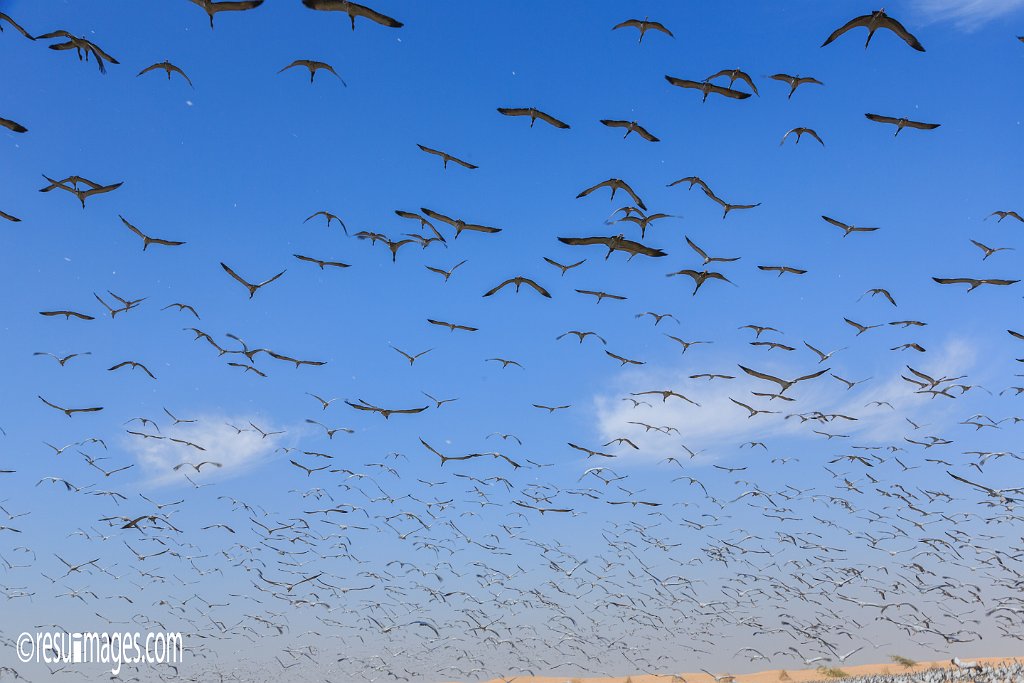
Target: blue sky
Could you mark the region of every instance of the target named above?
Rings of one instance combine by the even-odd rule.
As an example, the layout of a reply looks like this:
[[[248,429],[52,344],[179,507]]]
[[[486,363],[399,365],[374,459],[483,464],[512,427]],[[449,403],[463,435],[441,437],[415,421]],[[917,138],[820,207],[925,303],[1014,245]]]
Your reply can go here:
[[[714,562],[701,550],[754,533],[774,551],[779,529],[833,535],[811,515],[835,518],[854,532],[871,524],[815,497],[866,474],[847,462],[836,480],[823,466],[856,445],[900,445],[918,469],[908,474],[890,459],[873,476],[957,494],[942,510],[978,513],[959,528],[995,532],[976,491],[955,486],[930,457],[946,458],[964,476],[1013,486],[1021,469],[1010,457],[973,469],[964,451],[1014,450],[1020,425],[985,430],[958,424],[976,413],[1011,417],[1024,346],[1004,331],[1022,328],[1019,287],[943,287],[931,277],[1018,277],[1019,251],[984,256],[969,240],[1021,249],[1021,223],[986,216],[1020,207],[1021,97],[1012,79],[1021,58],[1019,3],[898,2],[886,8],[926,45],[922,55],[882,30],[865,51],[860,28],[819,49],[829,31],[871,8],[854,2],[621,4],[603,2],[374,4],[406,25],[397,31],[275,0],[252,12],[219,14],[212,32],[203,11],[189,3],[0,2],[0,7],[35,35],[60,27],[93,40],[121,62],[107,73],[6,30],[0,37],[6,95],[0,115],[26,125],[27,134],[2,133],[0,209],[23,220],[2,226],[6,305],[0,451],[0,500],[19,532],[0,532],[0,556],[25,568],[7,569],[0,633],[10,638],[40,622],[94,630],[138,614],[190,633],[212,627],[190,604],[183,612],[141,606],[201,593],[225,624],[284,610],[291,628],[259,656],[315,642],[328,658],[300,669],[314,681],[340,649],[354,653],[335,675],[363,677],[368,656],[400,644],[412,653],[387,659],[430,680],[485,678],[551,662],[550,644],[531,643],[522,659],[466,633],[464,605],[431,603],[402,580],[366,577],[396,557],[425,567],[443,557],[388,530],[396,511],[439,514],[422,536],[457,550],[444,585],[492,600],[479,610],[541,635],[552,617],[542,609],[497,603],[472,564],[529,572],[516,585],[525,591],[559,579],[534,540],[593,564],[627,556],[615,538],[637,543],[635,524],[655,523],[666,548],[645,556],[663,577],[689,570],[702,602],[720,598],[742,569]],[[315,486],[366,510],[350,514],[350,557],[313,564],[351,586],[375,583],[373,610],[352,593],[330,599],[345,626],[322,639],[299,635],[308,627],[327,632],[323,614],[256,593],[233,542],[252,544],[278,575],[286,575],[245,519],[219,495],[258,504],[275,520],[327,506],[300,495]],[[588,615],[593,632],[622,635],[618,643],[665,642],[646,664],[582,648],[600,672],[758,669],[733,654],[745,645],[785,650],[783,635],[752,640],[747,624],[669,610],[677,631],[634,623],[575,584],[572,607]],[[605,220],[629,198],[578,192],[608,178],[623,178],[653,211],[673,215],[652,225],[644,242],[670,254],[653,260],[561,245],[556,237],[638,232]],[[343,217],[349,232],[419,232],[392,212],[423,208],[503,229],[495,235],[445,232],[448,246],[404,246],[393,264],[387,250],[305,217],[324,209]],[[978,612],[986,642],[954,646],[878,624],[880,640],[914,657],[1011,653],[1015,643]],[[796,403],[757,402],[782,414],[748,418],[729,398],[747,402],[770,385],[743,377],[737,363],[789,378],[823,369],[863,384],[850,391],[827,375],[792,389]],[[673,477],[695,476],[726,504],[751,486],[814,490],[790,506],[800,521],[781,526],[747,498],[722,510]],[[125,434],[126,419],[156,419],[164,433],[201,443],[224,468],[198,476],[198,490],[169,468],[196,453]],[[326,366],[300,369],[257,355],[265,379],[233,367],[183,328],[195,326],[235,349],[225,335]],[[738,102],[670,87],[664,75],[696,80],[734,66],[752,75],[761,95]],[[182,535],[155,532],[158,542],[101,525],[101,517],[150,513],[140,493],[160,502],[185,499],[172,518]],[[955,400],[914,395],[899,375],[907,365],[985,386]],[[156,549],[169,542],[181,556],[150,561],[167,582],[148,585],[139,605],[111,599],[129,581],[149,583],[121,542]],[[742,257],[720,268],[736,286],[710,281],[693,297],[691,280],[666,273],[701,266],[685,235],[713,255]],[[40,193],[46,175],[125,184],[82,205],[67,192]],[[241,629],[220,644],[195,646],[210,656],[191,668],[233,667],[253,652]],[[361,616],[397,621],[406,613],[444,626],[440,654],[420,632],[376,632]],[[497,450],[551,467],[512,469],[491,458],[440,466],[418,439],[450,454]],[[853,413],[859,422],[817,427],[849,436],[828,440],[783,414],[814,410]],[[325,411],[306,392],[395,408],[431,405],[423,414],[382,419],[335,402]],[[849,565],[909,561],[865,546],[863,538],[829,538]],[[81,449],[130,470],[105,478],[71,448],[57,457],[50,448],[90,437],[106,440]],[[287,460],[318,466],[328,462],[277,448],[331,452],[330,465],[370,475],[377,484],[323,471],[307,477]],[[495,108],[534,106],[571,124],[568,131],[501,116]],[[728,202],[761,204],[727,216],[698,189],[667,184],[697,174]],[[559,516],[515,508],[533,486],[579,514]],[[936,131],[893,130],[863,118],[867,111],[943,124]],[[776,595],[735,608],[768,624],[784,619],[785,602]],[[671,28],[676,38],[609,29],[623,19],[648,15]],[[751,347],[750,323],[775,326],[794,352]],[[622,398],[632,392],[672,388],[702,405],[655,399],[634,411]],[[55,554],[84,561],[102,553],[104,572],[64,579]],[[611,351],[646,364],[622,369],[597,342],[554,338],[570,329],[598,331]],[[526,289],[480,295],[516,274],[532,277],[554,294],[550,301]],[[111,320],[92,296],[110,291],[145,302]],[[349,87],[322,71],[311,86],[305,70],[277,71],[302,57],[332,63]],[[637,120],[659,138],[654,144],[600,125],[600,118]],[[36,482],[49,475],[127,496],[123,502]],[[894,518],[900,507],[868,486],[855,505]],[[288,271],[250,299],[218,262],[255,281]],[[118,215],[153,236],[184,241],[182,248],[142,247]],[[166,58],[184,69],[196,87],[159,73],[134,74]],[[815,128],[826,144],[778,144],[795,125]],[[37,394],[63,406],[104,406],[102,413],[67,418],[39,402]],[[461,648],[483,659],[482,674],[446,669]],[[788,87],[767,77],[778,72],[818,77],[787,100]],[[419,152],[416,143],[446,151],[481,167],[473,172]],[[919,319],[927,328],[880,327],[857,337],[843,317],[868,325]],[[881,229],[845,238],[820,215]],[[592,466],[612,467],[625,491],[581,475]],[[679,520],[707,513],[724,517],[721,529],[695,530]],[[926,451],[902,441],[925,433],[955,441]],[[324,272],[291,256],[297,253],[353,265]],[[586,461],[567,441],[616,454],[616,460]],[[157,377],[105,369],[125,359],[144,363]],[[455,473],[510,478],[513,489],[456,478]],[[833,600],[829,607],[864,623],[877,615]],[[96,315],[94,322],[41,317],[56,308]],[[240,526],[237,540],[199,529],[217,521]],[[574,289],[602,290],[629,298],[597,304]],[[448,522],[484,544],[499,538],[509,557],[469,543]],[[307,418],[355,430],[329,440]],[[92,352],[62,366],[36,352]],[[809,273],[779,278],[756,265],[790,265]],[[426,318],[473,325],[479,333],[446,332]],[[860,296],[872,287],[888,288],[899,305]],[[62,596],[66,585],[102,596],[87,603]],[[681,350],[662,333],[715,343]],[[821,366],[803,341],[823,350],[846,348]],[[643,431],[634,421],[677,427],[679,436]],[[892,649],[867,647],[854,661],[883,660]],[[447,284],[423,266],[448,268],[465,259]],[[585,264],[563,276],[541,258]],[[430,352],[411,366],[390,347]],[[202,320],[163,307],[175,301],[194,305]],[[704,371],[738,376],[731,382],[688,379]],[[106,540],[68,536],[80,527],[112,535]],[[661,501],[657,511],[606,500]],[[636,564],[607,570],[628,584]],[[162,409],[199,422],[173,427]],[[523,525],[523,537],[507,538],[500,523]],[[233,431],[251,421],[274,437]],[[459,400],[437,409],[422,393]],[[266,603],[249,604],[227,594],[253,593]],[[810,604],[794,609],[809,620],[823,608]],[[674,314],[656,327],[643,311]],[[317,555],[330,556],[331,539],[318,539]],[[603,501],[567,492],[598,488]],[[641,447],[601,446],[621,436]],[[889,350],[912,341],[928,352]],[[531,404],[573,406],[550,414]],[[512,432],[523,444],[487,437]],[[768,453],[739,446],[764,440]],[[931,425],[913,433],[904,418]],[[680,444],[704,453],[691,462]],[[522,363],[503,370],[494,356]],[[774,669],[800,665],[778,656]],[[683,457],[685,472],[662,459]],[[422,501],[456,501],[437,510]]]

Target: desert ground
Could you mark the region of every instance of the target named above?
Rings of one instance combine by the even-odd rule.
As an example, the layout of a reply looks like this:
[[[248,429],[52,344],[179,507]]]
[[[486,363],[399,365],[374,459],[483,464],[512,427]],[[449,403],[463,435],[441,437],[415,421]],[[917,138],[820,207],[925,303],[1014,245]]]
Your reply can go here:
[[[705,672],[690,672],[671,675],[634,674],[620,677],[528,676],[515,678],[515,683],[565,683],[569,681],[576,683],[623,683],[628,679],[633,683],[702,683],[711,681],[711,677]],[[787,680],[796,683],[826,680],[842,680],[837,678],[827,678],[818,668],[804,669],[772,669],[756,672],[734,675],[731,679],[733,683],[776,683]],[[882,663],[847,666],[842,666],[841,670],[851,677],[911,673],[924,671],[933,668],[952,668],[950,660],[917,662],[915,666],[908,668],[890,661]],[[991,657],[987,658],[975,658],[968,660],[986,666],[993,666],[1020,661],[1021,658],[1007,657]],[[491,679],[488,683],[503,683],[503,679]],[[720,677],[728,672],[719,672]]]

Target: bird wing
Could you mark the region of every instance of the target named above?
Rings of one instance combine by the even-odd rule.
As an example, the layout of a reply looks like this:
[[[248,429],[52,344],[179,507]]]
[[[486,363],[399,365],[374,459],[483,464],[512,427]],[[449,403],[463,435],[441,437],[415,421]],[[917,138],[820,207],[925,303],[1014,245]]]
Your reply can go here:
[[[865,15],[856,17],[837,29],[822,43],[821,47],[824,47],[845,33],[857,27],[867,27],[872,19],[871,15]]]
[[[227,265],[222,262],[220,264],[225,271],[232,277],[242,284],[247,287],[253,286],[241,277]]]
[[[496,293],[509,284],[513,283],[515,279],[509,279],[504,281],[487,292],[482,296],[488,297]]]
[[[283,270],[269,279],[256,286],[258,287],[262,287],[274,281],[283,275],[287,270]],[[407,240],[403,242],[407,242]]]
[[[551,294],[545,289],[537,283],[530,279],[523,279],[522,283],[530,286],[543,296],[547,298],[551,298]]]
[[[561,129],[568,129],[570,128],[569,124],[557,119],[550,115],[538,110],[535,110],[535,114],[536,118],[542,120],[555,127]]]
[[[350,15],[357,16],[361,16],[381,25],[392,28],[401,28],[403,23],[368,7],[352,2],[346,2],[348,7],[347,11]]]
[[[0,118],[0,126],[7,128],[12,131],[18,133],[22,133],[27,132],[28,129],[20,124],[11,120],[3,118]]]
[[[0,32],[2,32],[2,22],[6,21],[11,26],[25,37],[31,40],[37,40],[32,36],[22,27],[9,16],[7,14],[0,12]]]
[[[739,365],[742,370],[749,375],[760,379],[773,382],[779,385],[784,388],[793,383],[788,383],[782,379]]]
[[[890,16],[887,15],[881,19],[880,27],[887,28],[892,31],[902,39],[910,46],[914,49],[921,52],[925,52],[925,49],[918,39],[914,36],[898,21]]]
[[[608,246],[612,238],[595,236],[596,237],[585,237],[581,238],[567,237],[558,237],[559,241],[565,244],[573,246],[584,246],[601,244],[602,245]]]
[[[865,117],[875,122],[893,124],[898,124],[899,120],[898,118],[868,113],[866,113]]]
[[[691,80],[678,78],[667,75],[664,77],[671,85],[684,88],[699,89],[703,89],[703,84],[699,82]]]
[[[793,380],[793,384],[798,382],[815,378],[820,376],[826,372],[830,371],[830,367],[820,371],[809,375],[803,376]]]
[[[710,91],[719,94],[735,99],[744,99],[749,98],[751,94],[729,88],[728,87],[711,84],[710,87]]]

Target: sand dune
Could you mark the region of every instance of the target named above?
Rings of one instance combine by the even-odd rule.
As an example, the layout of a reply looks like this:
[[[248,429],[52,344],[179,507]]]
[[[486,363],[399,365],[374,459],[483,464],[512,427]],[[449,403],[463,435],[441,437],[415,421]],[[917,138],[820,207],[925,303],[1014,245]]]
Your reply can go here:
[[[613,677],[541,676],[533,677],[527,676],[514,678],[515,683],[566,683],[570,681],[574,683],[624,683],[628,677],[632,683],[713,683],[711,677],[702,672],[665,675],[634,674],[629,676]],[[841,678],[826,679],[816,667],[806,669],[775,669],[732,676],[732,683],[776,683],[788,681],[795,683],[828,680],[841,681]],[[842,666],[841,669],[851,677],[856,676],[909,673],[934,668],[948,668],[952,666],[949,660],[918,662],[916,666],[909,668],[890,662],[849,666]],[[1021,660],[1019,658],[1001,657],[973,658],[969,661],[990,666]],[[502,679],[491,679],[488,683],[503,683]]]

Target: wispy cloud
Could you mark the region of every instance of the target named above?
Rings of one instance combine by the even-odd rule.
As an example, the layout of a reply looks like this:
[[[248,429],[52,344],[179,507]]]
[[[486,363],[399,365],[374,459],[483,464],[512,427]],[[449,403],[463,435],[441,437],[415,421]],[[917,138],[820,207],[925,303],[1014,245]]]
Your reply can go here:
[[[974,30],[986,23],[998,18],[1024,9],[1024,0],[914,0],[914,8],[923,15],[927,21],[935,22],[948,21],[954,22],[958,27],[968,31]]]
[[[619,375],[612,386],[594,399],[595,427],[602,443],[582,445],[632,459],[659,459],[672,456],[688,459],[687,447],[702,454],[694,462],[708,464],[717,461],[716,451],[730,450],[747,441],[764,441],[774,438],[821,438],[810,429],[847,434],[864,443],[894,443],[915,431],[905,418],[929,427],[920,433],[940,434],[962,418],[963,402],[915,393],[915,387],[899,377],[909,373],[903,363],[916,360],[894,354],[894,363],[883,376],[850,389],[827,375],[793,388],[787,395],[800,400],[792,402],[754,397],[751,392],[775,392],[778,387],[737,372],[734,380],[692,380],[682,371],[655,368],[631,371]],[[917,369],[937,378],[967,375],[976,366],[977,352],[966,340],[954,338],[935,348]],[[856,421],[839,420],[825,425],[784,416],[811,411],[854,416]],[[630,397],[631,392],[670,388],[700,403],[700,408],[673,396],[664,401],[656,395]],[[773,366],[760,369],[786,378],[808,371],[806,366]],[[730,401],[730,397],[760,410],[771,410],[779,413],[748,417],[748,411]],[[614,445],[604,448],[600,444],[625,436],[638,446]],[[637,407],[624,396],[647,402]],[[661,432],[658,427],[670,427],[679,431]]]
[[[266,461],[280,443],[282,435],[269,435],[265,437],[249,426],[250,419],[267,433],[279,430],[254,416],[201,415],[195,422],[164,429],[162,435],[201,446],[204,450],[166,439],[133,437],[127,442],[126,447],[135,457],[141,469],[147,476],[143,485],[154,487],[186,482],[185,474],[195,482],[239,476]],[[221,467],[206,465],[198,473],[189,465],[174,472],[175,465],[186,462],[198,464],[203,461],[219,463]],[[231,425],[242,427],[242,432]]]

